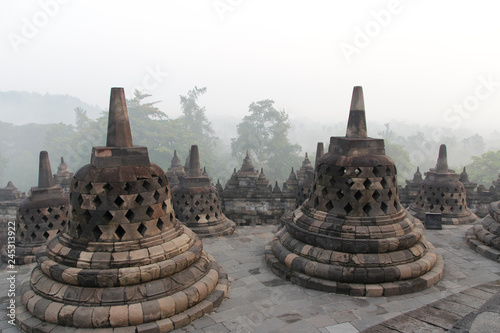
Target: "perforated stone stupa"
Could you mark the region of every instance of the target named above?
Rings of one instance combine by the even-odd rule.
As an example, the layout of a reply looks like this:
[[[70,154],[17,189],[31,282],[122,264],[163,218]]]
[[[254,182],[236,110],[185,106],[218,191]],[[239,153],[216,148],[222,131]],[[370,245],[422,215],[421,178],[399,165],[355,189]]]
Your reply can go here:
[[[171,165],[166,173],[166,175],[169,181],[170,187],[172,188],[176,186],[180,183],[179,178],[187,176],[184,168],[181,164],[181,162],[177,155],[177,151],[175,149],[174,151],[174,155],[171,161]]]
[[[324,147],[322,142],[318,142],[317,147],[316,154],[315,167],[313,167],[308,157],[307,152],[301,167],[297,173],[299,182],[298,187],[296,203],[296,208],[300,207],[301,204],[309,197],[314,180],[314,176],[315,168],[320,158],[324,153]]]
[[[180,178],[180,184],[173,188],[173,200],[176,217],[198,235],[202,237],[224,236],[233,234],[235,229],[235,224],[224,215],[221,208],[221,202],[218,191],[215,187],[211,185],[211,179],[201,173],[198,146],[194,145],[190,148],[189,171],[186,177]]]
[[[36,258],[36,254],[47,242],[61,231],[66,226],[68,219],[68,197],[63,192],[62,188],[58,185],[54,185],[49,158],[47,151],[41,151],[39,159],[39,171],[38,186],[31,188],[31,193],[20,202],[17,213],[16,224],[15,259],[17,266],[34,262]]]
[[[387,296],[411,293],[430,287],[439,281],[443,274],[444,265],[442,259],[423,235],[424,229],[422,223],[408,214],[399,202],[397,190],[397,172],[393,161],[385,152],[383,139],[368,138],[367,134],[362,87],[354,87],[346,137],[331,137],[329,151],[319,159],[311,195],[301,206],[293,212],[293,216],[266,247],[265,256],[268,267],[280,277],[307,288],[359,296]]]
[[[408,211],[417,218],[423,220],[426,213],[440,213],[442,217],[442,224],[463,224],[472,223],[477,220],[477,216],[468,208],[465,187],[459,180],[459,175],[455,171],[448,168],[446,144],[440,146],[436,168],[432,168],[425,174],[425,178],[422,182],[418,193],[414,203],[410,206]]]
[[[495,261],[500,262],[500,201],[489,204],[489,215],[476,224],[466,232],[466,244],[474,250],[482,255]]]
[[[150,161],[146,147],[133,145],[123,88],[112,88],[106,147],[93,147],[90,164],[84,166],[75,173],[71,186],[71,218],[67,228],[48,243],[46,253],[38,259],[39,264],[33,271],[30,279],[20,287],[18,303],[23,307],[17,309],[17,324],[25,331],[59,331],[98,332],[97,327],[116,332],[166,332],[183,326],[211,311],[220,304],[228,290],[227,276],[213,259],[204,252],[201,240],[191,231],[175,219],[168,180],[160,167]]]

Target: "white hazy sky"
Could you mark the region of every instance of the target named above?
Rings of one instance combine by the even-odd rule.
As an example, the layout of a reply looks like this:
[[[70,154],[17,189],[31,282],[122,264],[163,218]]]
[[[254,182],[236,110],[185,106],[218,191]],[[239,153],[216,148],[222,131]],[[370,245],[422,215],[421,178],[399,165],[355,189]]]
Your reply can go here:
[[[0,91],[24,90],[42,93],[74,95],[86,102],[107,108],[110,86],[124,86],[130,99],[134,87],[142,86],[157,100],[161,100],[160,109],[173,117],[179,115],[179,96],[195,86],[208,88],[207,94],[200,99],[200,104],[207,106],[207,115],[229,115],[243,117],[252,101],[272,99],[294,118],[318,118],[334,122],[346,120],[353,85],[363,85],[369,120],[405,120],[413,122],[471,127],[478,130],[498,127],[500,100],[500,3],[493,1],[421,1],[323,1],[261,0],[145,1],[46,0],[34,1],[0,0]],[[160,70],[157,82],[149,73]],[[354,52],[346,58],[342,46]]]

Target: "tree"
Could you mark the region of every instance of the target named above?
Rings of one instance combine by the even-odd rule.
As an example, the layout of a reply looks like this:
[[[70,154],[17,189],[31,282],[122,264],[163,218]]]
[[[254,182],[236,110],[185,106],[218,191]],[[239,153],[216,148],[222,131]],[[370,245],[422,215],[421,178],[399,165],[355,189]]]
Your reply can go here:
[[[468,175],[470,180],[486,186],[488,188],[491,184],[491,182],[497,179],[497,176],[500,172],[500,151],[492,152],[494,151],[490,151],[485,153],[480,156],[473,156],[471,157],[473,161],[472,163],[466,166]]]
[[[403,146],[399,144],[395,144],[388,140],[385,140],[385,144],[386,154],[392,158],[398,171],[398,181],[399,185],[405,186],[405,179],[411,178],[412,174],[415,170],[416,167],[411,163],[410,154],[405,150]]]
[[[265,168],[267,177],[273,180],[284,180],[289,174],[291,167],[300,165],[301,161],[299,155],[301,148],[299,145],[290,143],[287,135],[291,125],[287,114],[284,110],[280,111],[276,110],[273,105],[275,101],[269,100],[255,101],[249,107],[250,114],[244,117],[242,121],[237,127],[238,138],[232,139],[231,145],[232,155],[241,159],[247,150],[251,151],[254,160],[254,164]]]

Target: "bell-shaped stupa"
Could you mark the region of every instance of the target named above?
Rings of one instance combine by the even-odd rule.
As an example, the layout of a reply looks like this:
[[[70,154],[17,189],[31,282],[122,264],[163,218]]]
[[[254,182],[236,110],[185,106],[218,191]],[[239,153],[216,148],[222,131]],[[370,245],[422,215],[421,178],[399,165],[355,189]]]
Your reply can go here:
[[[183,166],[182,165],[180,160],[177,155],[177,152],[178,151],[174,150],[174,155],[171,161],[171,165],[168,169],[166,173],[166,175],[169,181],[170,187],[172,188],[176,186],[180,183],[179,178],[185,177],[186,173]]]
[[[63,189],[58,185],[54,185],[49,158],[47,151],[41,151],[39,159],[39,170],[38,187],[32,187],[29,196],[24,198],[20,203],[17,214],[15,250],[15,263],[19,265],[35,262],[37,252],[44,246],[66,226],[68,221],[68,208],[69,202],[67,194],[63,194]]]
[[[490,259],[500,262],[500,200],[489,204],[489,214],[471,228],[466,233],[466,244],[480,254]]]
[[[221,208],[221,200],[217,188],[211,185],[211,179],[201,173],[200,166],[198,145],[191,145],[189,161],[190,162],[189,171],[186,177],[180,179],[180,184],[172,189],[174,206],[176,217],[194,232],[201,237],[205,237],[224,236],[233,234],[235,229],[235,224],[224,215]]]
[[[311,195],[301,206],[293,212],[293,216],[266,247],[266,261],[271,270],[280,277],[307,288],[359,296],[387,296],[404,294],[418,291],[436,284],[443,275],[444,264],[442,259],[424,236],[424,228],[421,222],[409,215],[399,202],[397,190],[397,174],[395,165],[391,158],[385,154],[384,140],[367,137],[365,114],[362,87],[354,87],[346,137],[331,137],[329,151],[321,157],[317,165]]]
[[[45,255],[38,259],[39,264],[33,271],[30,279],[21,286],[19,304],[25,305],[18,309],[16,320],[19,328],[30,332],[46,326],[58,331],[97,332],[99,327],[115,332],[166,332],[183,326],[211,311],[220,304],[228,290],[227,276],[213,259],[204,252],[201,240],[190,230],[175,219],[168,180],[160,167],[150,162],[147,147],[133,145],[123,88],[112,88],[108,123],[107,146],[93,148],[90,164],[84,166],[75,173],[70,191],[71,217],[67,229],[48,243]]]
[[[419,190],[414,203],[409,207],[408,211],[414,216],[419,219],[424,220],[426,213],[437,213],[441,214],[442,224],[462,224],[473,223],[477,220],[477,216],[468,208],[466,194],[466,189],[459,179],[459,175],[455,173],[455,171],[448,168],[446,145],[442,144],[440,147],[436,168],[432,168],[425,174],[425,178],[421,183]]]
[[[54,184],[59,185],[62,187],[65,193],[68,193],[73,175],[69,170],[67,165],[63,157],[61,157],[61,161],[58,167],[57,172],[54,176]]]

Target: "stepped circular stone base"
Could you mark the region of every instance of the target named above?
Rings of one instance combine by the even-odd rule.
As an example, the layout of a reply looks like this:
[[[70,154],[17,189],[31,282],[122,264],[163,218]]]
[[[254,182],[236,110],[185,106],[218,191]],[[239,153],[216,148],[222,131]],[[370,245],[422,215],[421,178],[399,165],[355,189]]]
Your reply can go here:
[[[483,224],[480,221],[471,228],[467,230],[465,237],[467,245],[472,249],[483,256],[490,259],[495,261],[500,262],[500,251],[492,246],[491,240],[498,239],[497,237],[484,228]]]
[[[132,322],[128,313],[142,315],[141,303],[126,305],[119,306],[114,313],[115,318],[121,320],[120,326],[97,328],[77,328],[73,326],[64,326],[66,319],[68,324],[72,324],[72,315],[81,309],[80,313],[84,312],[86,308],[91,309],[83,304],[79,306],[66,305],[58,311],[66,310],[68,316],[62,316],[60,312],[55,314],[48,308],[52,306],[48,300],[40,301],[40,297],[32,292],[29,277],[22,282],[19,295],[26,295],[16,297],[16,324],[23,332],[49,332],[53,333],[66,332],[93,333],[120,332],[153,333],[168,332],[185,326],[197,319],[211,312],[218,307],[227,295],[230,285],[226,272],[210,257],[215,265],[219,275],[218,282],[214,290],[202,301],[189,308],[188,304],[193,296],[193,291],[188,288],[178,293],[179,297],[167,296],[175,305],[171,312],[185,307],[185,310],[173,315],[167,315],[161,305],[150,310],[157,312],[158,320],[145,323]],[[93,311],[88,311],[88,320],[93,322],[101,321],[105,327],[113,320],[110,307],[103,307],[104,311],[97,314]],[[46,311],[45,316],[55,316],[59,319],[58,325],[37,319],[23,304],[23,298],[32,311]],[[132,313],[129,308],[133,305],[137,306]],[[26,300],[30,295],[32,299]],[[147,302],[142,304],[142,309]]]
[[[428,253],[435,256],[435,262],[433,267],[423,275],[417,277],[404,280],[398,280],[391,282],[386,282],[370,284],[339,282],[318,277],[313,277],[298,271],[297,271],[300,260],[294,262],[294,258],[302,258],[292,253],[287,254],[284,260],[279,260],[272,247],[283,247],[279,241],[278,237],[274,237],[270,243],[265,247],[265,258],[267,265],[271,271],[280,277],[302,287],[333,293],[344,294],[352,296],[371,297],[400,295],[417,292],[430,287],[437,283],[442,277],[444,273],[444,262],[441,256],[436,254],[434,247],[428,242]],[[318,266],[311,261],[310,265],[306,265],[305,270],[313,270],[315,274]],[[347,267],[341,274],[353,274],[354,279],[353,267]],[[424,265],[428,264],[429,260],[425,259],[421,259]],[[340,266],[338,268],[342,271],[344,267]]]
[[[455,214],[452,215],[448,214],[441,214],[442,225],[453,225],[472,224],[476,222],[478,218],[475,214],[471,212]],[[421,221],[425,221],[425,213],[427,212],[417,209],[413,205],[408,208],[408,212],[413,216]]]
[[[215,237],[222,236],[229,236],[233,234],[235,230],[235,223],[229,219],[225,218],[224,220],[213,223],[208,223],[186,224],[187,227],[201,238]]]

